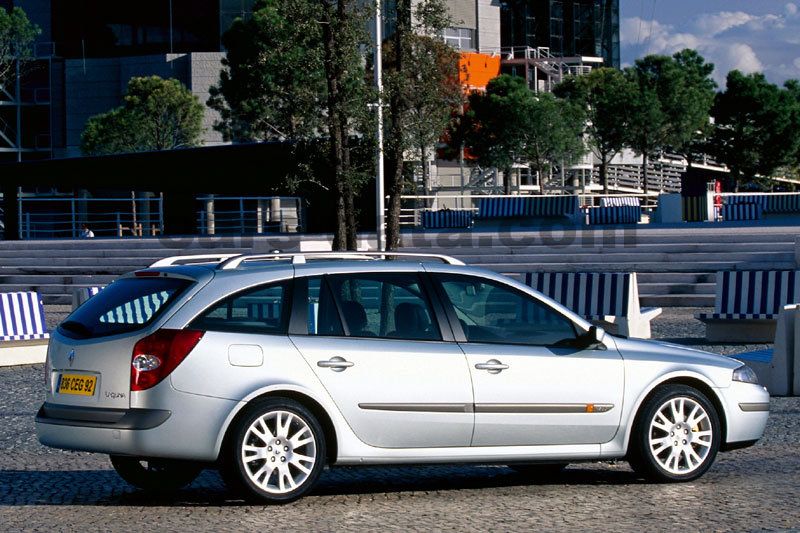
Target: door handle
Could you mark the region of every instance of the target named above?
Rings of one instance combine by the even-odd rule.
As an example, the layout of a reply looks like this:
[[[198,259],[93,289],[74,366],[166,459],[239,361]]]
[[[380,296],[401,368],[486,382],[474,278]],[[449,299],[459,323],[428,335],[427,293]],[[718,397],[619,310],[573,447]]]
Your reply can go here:
[[[497,374],[504,370],[508,369],[509,366],[500,362],[500,361],[495,359],[491,359],[485,363],[479,363],[475,364],[475,368],[479,370],[486,370],[492,374]]]
[[[341,372],[350,367],[354,366],[354,363],[346,360],[344,358],[336,356],[328,360],[318,361],[316,366],[323,368],[329,368],[336,372]]]

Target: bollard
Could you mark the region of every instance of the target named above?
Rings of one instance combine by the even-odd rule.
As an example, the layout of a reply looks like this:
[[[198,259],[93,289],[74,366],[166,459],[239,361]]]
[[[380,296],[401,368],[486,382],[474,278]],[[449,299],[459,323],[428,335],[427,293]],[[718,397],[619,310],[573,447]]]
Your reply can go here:
[[[800,346],[797,342],[798,326],[800,314],[798,305],[787,305],[780,311],[777,321],[776,334],[772,358],[769,363],[757,363],[752,365],[759,376],[759,380],[769,391],[771,395],[783,396],[795,394],[800,390],[797,383],[797,370],[798,358],[795,353]]]

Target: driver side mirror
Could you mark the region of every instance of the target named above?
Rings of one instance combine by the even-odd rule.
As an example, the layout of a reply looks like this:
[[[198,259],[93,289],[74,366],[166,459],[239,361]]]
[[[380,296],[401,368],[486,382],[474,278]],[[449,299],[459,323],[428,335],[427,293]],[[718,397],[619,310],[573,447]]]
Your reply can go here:
[[[603,344],[606,334],[605,329],[600,327],[595,326],[591,326],[589,330],[589,334],[594,341],[599,344]]]
[[[605,350],[606,348],[604,341],[606,334],[604,329],[593,325],[583,334],[576,339],[577,348],[584,350]]]

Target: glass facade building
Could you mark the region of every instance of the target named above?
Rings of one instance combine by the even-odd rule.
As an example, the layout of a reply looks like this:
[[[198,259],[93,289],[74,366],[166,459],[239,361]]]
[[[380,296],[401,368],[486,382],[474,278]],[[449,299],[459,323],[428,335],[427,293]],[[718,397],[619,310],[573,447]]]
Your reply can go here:
[[[518,47],[548,47],[552,55],[569,57],[578,56],[602,57],[606,66],[620,68],[620,34],[619,0],[503,0],[501,4],[501,44],[503,48]]]

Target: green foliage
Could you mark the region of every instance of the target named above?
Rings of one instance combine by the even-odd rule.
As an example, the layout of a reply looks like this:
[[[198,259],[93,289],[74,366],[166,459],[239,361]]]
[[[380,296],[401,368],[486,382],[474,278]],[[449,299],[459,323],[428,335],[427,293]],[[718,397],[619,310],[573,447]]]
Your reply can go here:
[[[81,150],[86,155],[102,155],[118,153],[167,150],[197,146],[201,143],[204,108],[197,98],[176,79],[165,80],[157,76],[131,78],[123,106],[90,118],[83,132]]]
[[[582,109],[569,101],[547,93],[535,94],[527,87],[523,78],[503,75],[489,82],[486,93],[473,93],[470,97],[467,119],[470,125],[466,137],[467,146],[483,165],[497,167],[508,171],[514,163],[530,162],[542,176],[555,166],[573,163],[583,155],[586,150],[582,137],[584,119]]]
[[[673,132],[669,141],[670,147],[685,156],[690,164],[697,155],[707,150],[707,140],[712,131],[712,127],[709,115],[713,106],[716,94],[717,84],[711,77],[714,70],[714,65],[706,62],[704,58],[694,50],[686,49],[677,53],[673,57],[681,74],[683,80],[679,87],[680,94],[678,98],[679,105],[674,110],[671,116]]]
[[[752,180],[758,175],[769,177],[779,167],[790,163],[797,158],[800,135],[800,105],[797,98],[796,85],[790,83],[785,90],[768,82],[762,73],[746,75],[736,70],[729,73],[725,91],[717,95],[714,107],[716,125],[711,146],[717,159],[729,167],[734,187],[737,191],[740,184]]]
[[[541,178],[553,168],[574,164],[587,152],[583,137],[583,133],[585,116],[582,109],[549,93],[542,93],[535,97],[527,111],[528,115],[523,119],[528,122],[524,152],[528,161],[536,168]]]
[[[590,147],[600,159],[600,177],[604,192],[608,192],[607,179],[607,166],[616,154],[625,146],[631,121],[631,103],[635,98],[636,87],[621,71],[609,68],[594,69],[587,75],[569,78],[555,88],[555,93],[586,112],[586,135]]]
[[[221,118],[214,127],[223,134],[225,140],[239,142],[308,138],[316,134],[322,125],[322,109],[325,104],[325,67],[323,57],[322,3],[305,0],[260,0],[254,5],[252,17],[247,19],[236,19],[221,40],[227,51],[218,85],[211,88],[208,105],[220,113]]]
[[[8,84],[15,68],[14,61],[19,60],[25,61],[33,56],[33,44],[36,38],[41,32],[40,28],[31,22],[22,8],[16,6],[10,11],[0,8],[0,85]]]
[[[508,75],[502,75],[489,82],[485,93],[475,92],[469,96],[469,109],[465,118],[468,124],[465,139],[466,146],[482,165],[501,169],[506,171],[512,167],[514,163],[522,161],[525,155],[528,121],[535,94],[527,87],[524,78]]]

